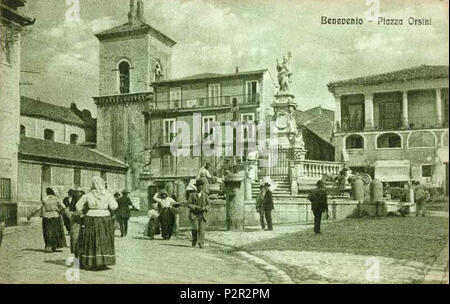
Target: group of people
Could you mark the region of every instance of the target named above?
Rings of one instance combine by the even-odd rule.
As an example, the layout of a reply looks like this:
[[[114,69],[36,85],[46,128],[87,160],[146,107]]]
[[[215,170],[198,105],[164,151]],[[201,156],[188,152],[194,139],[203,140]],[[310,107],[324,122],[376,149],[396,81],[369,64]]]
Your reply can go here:
[[[273,230],[272,216],[271,214],[274,209],[273,195],[271,189],[271,184],[268,182],[263,182],[260,187],[260,192],[257,198],[256,203],[256,209],[260,216],[260,223],[263,230],[265,230],[265,225],[267,222],[268,232]],[[327,193],[326,189],[325,184],[321,179],[316,183],[317,189],[312,190],[307,199],[311,202],[311,206],[314,217],[314,231],[317,235],[321,233],[320,229],[322,214],[326,212],[328,218],[328,210]]]
[[[80,190],[70,190],[66,198],[62,198],[57,187],[48,187],[40,208],[28,217],[41,210],[43,234],[46,252],[54,252],[67,246],[64,229],[64,225],[70,234],[70,250],[78,260],[82,269],[93,270],[103,269],[116,264],[115,249],[115,220],[119,221],[122,238],[126,236],[128,231],[128,222],[130,215],[130,207],[134,208],[126,190],[122,191],[122,197],[117,192],[114,196],[106,189],[104,180],[99,177],[93,177],[91,190],[85,193]],[[167,192],[164,188],[154,195],[153,209],[149,211],[149,221],[147,229],[147,235],[152,238],[159,232],[164,240],[169,240],[174,233],[176,222],[176,215],[182,205],[177,203],[175,197],[169,197]],[[209,199],[204,190],[205,183],[201,178],[196,181],[196,191],[190,195],[184,207],[189,208],[189,216],[192,226],[192,246],[204,247],[206,216],[209,205]]]
[[[209,206],[209,197],[206,190],[207,183],[201,178],[196,180],[195,186],[196,190],[189,195],[187,202],[186,204],[177,203],[175,196],[169,197],[167,191],[163,189],[156,193],[152,199],[156,202],[152,205],[153,209],[148,212],[149,221],[145,233],[151,239],[153,239],[155,235],[160,234],[164,240],[169,240],[176,230],[176,216],[180,211],[181,206],[189,209],[189,219],[191,223],[192,243],[193,247],[199,246],[199,248],[203,248],[205,243],[206,217]]]
[[[399,213],[401,216],[405,216],[409,214],[411,206],[415,204],[416,208],[416,214],[415,212],[416,217],[420,216],[425,217],[425,208],[427,201],[429,201],[431,197],[430,193],[427,191],[425,186],[421,184],[419,180],[412,180],[412,191],[410,191],[410,187],[406,182],[401,195]],[[411,199],[410,198],[411,193],[413,195],[413,199],[414,203],[410,204]]]
[[[68,197],[63,201],[57,187],[48,187],[46,190],[46,195],[42,202],[42,207],[37,210],[41,211],[43,234],[46,252],[53,252],[67,246],[64,230],[64,225],[68,229],[70,237],[70,250],[79,261],[81,268],[90,270],[107,268],[105,267],[115,264],[114,229],[114,222],[112,214],[118,207],[118,203],[112,194],[106,189],[104,180],[99,177],[93,177],[91,190],[85,193],[80,190],[71,190]]]

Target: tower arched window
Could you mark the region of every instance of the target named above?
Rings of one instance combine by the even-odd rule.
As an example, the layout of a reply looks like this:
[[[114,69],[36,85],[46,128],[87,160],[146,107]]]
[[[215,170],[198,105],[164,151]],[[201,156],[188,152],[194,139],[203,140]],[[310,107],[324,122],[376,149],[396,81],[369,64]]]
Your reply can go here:
[[[154,79],[155,81],[159,81],[163,80],[163,70],[160,62],[158,60],[155,64],[154,75]]]
[[[20,135],[22,136],[26,136],[26,128],[25,126],[21,124],[20,127]]]
[[[129,93],[130,91],[130,64],[126,61],[125,60],[120,62],[118,67],[119,71],[120,93]]]

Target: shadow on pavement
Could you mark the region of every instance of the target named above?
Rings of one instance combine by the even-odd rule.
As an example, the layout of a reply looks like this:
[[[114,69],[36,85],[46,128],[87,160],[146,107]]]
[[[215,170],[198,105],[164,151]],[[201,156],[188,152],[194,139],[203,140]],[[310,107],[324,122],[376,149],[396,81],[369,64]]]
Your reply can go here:
[[[27,248],[25,249],[20,250],[23,251],[29,251],[34,252],[49,253],[47,252],[43,249],[35,249],[31,248]]]
[[[58,260],[45,260],[44,263],[46,263],[62,266],[69,267],[66,264],[66,260],[64,259],[60,259]]]
[[[192,247],[191,245],[187,245],[186,243],[186,245],[180,244],[166,244],[162,243],[161,245],[165,246],[180,247],[187,247],[191,248]]]
[[[152,240],[148,237],[144,237],[136,236],[138,237],[133,237],[133,239],[140,240]]]

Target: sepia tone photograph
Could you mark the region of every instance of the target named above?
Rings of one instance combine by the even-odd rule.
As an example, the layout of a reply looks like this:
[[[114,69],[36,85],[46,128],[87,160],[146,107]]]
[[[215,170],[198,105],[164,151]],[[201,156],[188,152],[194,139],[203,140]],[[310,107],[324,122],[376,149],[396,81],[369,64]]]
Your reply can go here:
[[[0,0],[0,284],[190,284],[175,295],[179,300],[271,299],[270,284],[449,284],[449,0],[65,0]],[[219,291],[188,287],[193,284],[262,284],[254,289],[226,289]]]

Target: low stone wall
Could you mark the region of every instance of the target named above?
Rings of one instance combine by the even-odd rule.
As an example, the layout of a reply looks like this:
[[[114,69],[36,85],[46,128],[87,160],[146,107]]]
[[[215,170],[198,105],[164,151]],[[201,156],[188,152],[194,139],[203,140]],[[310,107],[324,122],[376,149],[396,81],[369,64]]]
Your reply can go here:
[[[313,222],[313,214],[311,210],[311,204],[305,196],[293,196],[280,199],[275,201],[275,205],[272,213],[273,223],[278,224],[308,223]],[[377,213],[376,209],[377,205],[368,203],[360,202],[343,197],[329,197],[328,199],[330,220],[340,220],[349,217],[355,217],[366,214],[362,211],[365,210],[367,215],[371,215],[375,216]],[[221,228],[226,228],[226,204],[225,200],[215,200],[211,202],[211,206],[207,216],[207,223],[208,227]],[[259,219],[259,215],[256,211],[256,204],[253,200],[245,202],[244,219],[244,226],[257,226],[260,224]],[[186,227],[190,226],[187,208],[184,208],[180,214],[180,227]],[[377,215],[384,215],[387,213],[382,211],[386,209],[381,202],[378,206],[379,210]]]

